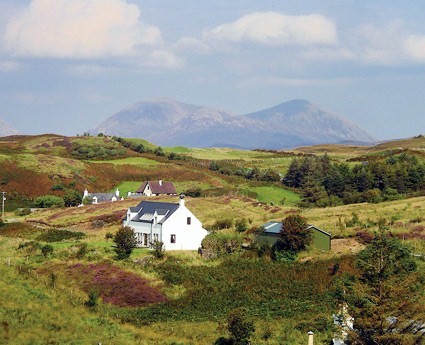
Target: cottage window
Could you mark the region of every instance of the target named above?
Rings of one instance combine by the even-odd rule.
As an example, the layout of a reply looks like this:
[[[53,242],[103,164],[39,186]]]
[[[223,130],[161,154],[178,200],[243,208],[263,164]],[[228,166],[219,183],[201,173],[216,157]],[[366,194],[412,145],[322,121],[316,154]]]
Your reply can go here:
[[[187,217],[187,225],[191,225],[191,217]]]
[[[157,241],[155,242],[159,241],[159,239],[158,234],[154,234],[154,241]]]
[[[171,236],[170,242],[172,243],[176,243],[176,236],[177,235],[173,234]]]

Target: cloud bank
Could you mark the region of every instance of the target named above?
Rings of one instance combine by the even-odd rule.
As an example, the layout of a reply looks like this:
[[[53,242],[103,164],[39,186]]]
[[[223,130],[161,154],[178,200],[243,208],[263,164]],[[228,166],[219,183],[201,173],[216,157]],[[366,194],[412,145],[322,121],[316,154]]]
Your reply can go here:
[[[156,45],[161,42],[161,32],[159,28],[142,23],[138,6],[129,4],[122,0],[33,0],[25,10],[11,18],[6,26],[4,38],[4,45],[9,52],[16,56],[63,58],[94,58],[116,56],[130,56],[136,53],[138,47]]]
[[[203,41],[223,41],[240,43],[247,42],[252,42],[265,45],[277,46],[290,45],[332,45],[338,42],[336,28],[333,22],[324,16],[316,14],[295,16],[286,15],[275,12],[258,12],[244,16],[233,22],[220,25],[204,33]]]

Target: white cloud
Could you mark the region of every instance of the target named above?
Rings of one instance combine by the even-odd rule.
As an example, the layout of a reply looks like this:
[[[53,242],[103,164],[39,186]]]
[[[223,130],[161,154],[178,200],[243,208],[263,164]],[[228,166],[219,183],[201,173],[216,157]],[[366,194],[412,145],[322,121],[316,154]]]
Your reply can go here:
[[[351,83],[352,79],[348,78],[338,78],[322,79],[304,78],[264,77],[254,77],[239,82],[238,86],[243,88],[248,87],[257,87],[261,85],[268,85],[286,87],[307,87],[329,85],[338,85],[345,86]]]
[[[419,62],[425,62],[425,36],[415,35],[410,35],[405,41],[404,47],[406,51],[406,54],[412,59]]]
[[[279,46],[288,45],[332,45],[338,42],[336,27],[334,23],[326,17],[317,14],[294,16],[286,15],[275,12],[257,12],[242,17],[234,22],[225,24],[218,26],[211,30],[204,33],[204,41],[221,41],[228,42],[252,42],[265,45]]]
[[[184,65],[184,61],[175,56],[172,52],[164,50],[154,50],[150,55],[143,63],[145,65],[153,67],[170,68],[180,68]]]
[[[52,57],[67,58],[92,58],[112,56],[130,56],[134,54],[139,46],[154,45],[161,42],[161,32],[157,27],[144,24],[140,21],[140,11],[138,7],[123,0],[33,0],[27,8],[17,15],[10,18],[5,31],[4,40],[4,45],[9,52],[18,56]]]

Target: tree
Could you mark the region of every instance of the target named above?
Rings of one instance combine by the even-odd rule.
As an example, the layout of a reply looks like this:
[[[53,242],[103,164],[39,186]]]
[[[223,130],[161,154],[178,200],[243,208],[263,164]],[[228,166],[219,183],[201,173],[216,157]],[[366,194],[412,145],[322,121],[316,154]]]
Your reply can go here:
[[[358,256],[356,266],[359,272],[359,276],[354,282],[348,285],[347,301],[350,308],[350,313],[354,318],[354,331],[352,335],[352,343],[365,345],[374,344],[418,344],[425,339],[425,330],[424,317],[425,313],[424,292],[425,277],[423,272],[418,272],[415,259],[408,247],[395,238],[388,235],[385,228],[381,223],[379,232],[374,237],[372,241]]]
[[[64,206],[64,201],[61,197],[53,195],[46,195],[38,197],[37,197],[34,202],[34,206],[40,208],[59,208]]]
[[[276,249],[280,250],[293,252],[296,253],[300,251],[305,249],[310,243],[312,239],[311,229],[308,229],[307,219],[298,214],[294,214],[288,216],[283,220],[279,238],[276,244]]]
[[[243,345],[250,344],[249,340],[251,336],[255,331],[254,323],[248,316],[247,312],[245,308],[235,308],[228,313],[227,320],[227,329],[231,335],[231,339],[233,340],[233,344],[238,345]]]
[[[118,260],[122,260],[128,258],[131,254],[133,249],[137,244],[133,229],[127,226],[123,226],[118,230],[113,239],[116,245],[115,251]]]
[[[82,196],[77,190],[71,189],[64,194],[63,198],[65,206],[78,206],[82,201]]]

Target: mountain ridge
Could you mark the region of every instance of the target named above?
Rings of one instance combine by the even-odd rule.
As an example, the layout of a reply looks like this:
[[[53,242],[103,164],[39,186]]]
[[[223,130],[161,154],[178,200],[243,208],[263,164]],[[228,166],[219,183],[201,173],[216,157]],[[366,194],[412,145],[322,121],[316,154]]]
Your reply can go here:
[[[373,142],[373,138],[365,131],[347,119],[325,111],[306,100],[300,99],[282,103],[276,106],[244,115],[237,114],[222,110],[184,103],[168,98],[154,98],[135,103],[112,115],[89,132],[93,134],[100,133],[125,137],[143,138],[162,146],[211,147],[215,146],[226,147],[274,149],[292,148],[297,146],[324,143],[337,143],[345,140],[368,142]]]
[[[13,135],[20,134],[20,132],[16,129],[11,126],[2,120],[0,118],[0,137]]]

